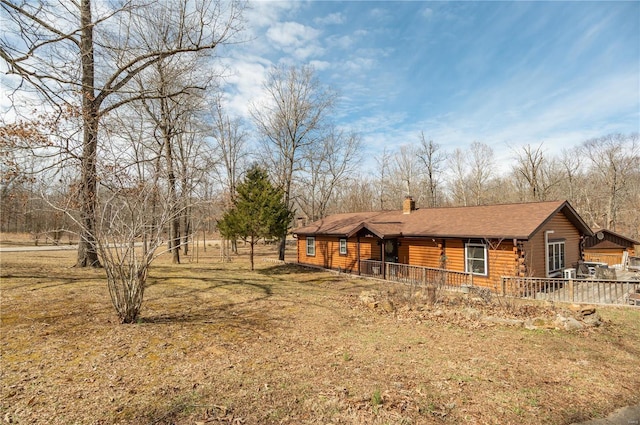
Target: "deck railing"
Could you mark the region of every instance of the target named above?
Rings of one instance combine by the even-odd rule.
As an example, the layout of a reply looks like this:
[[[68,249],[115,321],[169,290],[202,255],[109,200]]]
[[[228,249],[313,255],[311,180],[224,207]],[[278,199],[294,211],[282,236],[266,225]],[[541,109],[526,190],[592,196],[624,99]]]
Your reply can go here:
[[[364,276],[379,277],[381,278],[383,276],[382,269],[382,262],[373,260],[360,260],[360,274]]]
[[[629,281],[586,279],[562,279],[519,277],[503,277],[501,290],[502,294],[521,298],[536,299],[563,302],[607,304],[634,304],[640,290],[640,281],[633,280]]]
[[[382,278],[383,277],[391,281],[417,285],[436,285],[439,287],[453,289],[472,284],[472,277],[470,273],[460,272],[437,268],[433,268],[388,262],[384,264],[384,271],[382,261],[368,260],[360,260],[360,274],[362,275]]]
[[[559,302],[636,305],[640,305],[640,281],[636,280],[621,281],[617,280],[541,278],[525,277],[501,277],[501,288],[491,288],[500,295],[529,299],[545,300]],[[392,263],[373,260],[360,260],[360,274],[364,276],[383,278],[390,281],[416,285],[433,285],[445,289],[459,289],[465,286],[473,287],[473,279],[470,273],[396,263]]]

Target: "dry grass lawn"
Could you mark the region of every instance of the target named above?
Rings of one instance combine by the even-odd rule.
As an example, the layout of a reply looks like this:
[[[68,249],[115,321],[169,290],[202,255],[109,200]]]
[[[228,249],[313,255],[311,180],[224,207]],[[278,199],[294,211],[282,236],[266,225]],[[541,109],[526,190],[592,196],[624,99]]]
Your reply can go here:
[[[246,254],[229,263],[218,262],[218,251],[211,247],[196,261],[173,266],[163,257],[152,267],[140,322],[134,325],[119,325],[109,299],[103,271],[72,268],[75,252],[1,253],[0,422],[22,424],[388,424],[567,424],[605,415],[619,407],[640,402],[640,308],[599,308],[604,323],[601,327],[577,332],[538,330],[479,322],[462,315],[429,316],[405,309],[390,313],[368,309],[357,302],[360,291],[380,288],[383,283],[257,260],[257,270],[249,273]],[[275,252],[265,248],[261,255],[275,258]],[[455,309],[455,306],[434,306],[439,309]]]

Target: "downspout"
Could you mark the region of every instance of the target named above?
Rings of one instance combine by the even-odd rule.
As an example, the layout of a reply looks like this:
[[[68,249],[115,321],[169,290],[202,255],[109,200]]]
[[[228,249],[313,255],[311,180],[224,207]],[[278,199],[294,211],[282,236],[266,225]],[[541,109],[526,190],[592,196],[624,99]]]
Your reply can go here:
[[[361,264],[360,245],[360,237],[361,236],[357,235],[357,257],[358,271],[358,275],[361,275]]]
[[[548,242],[549,240],[548,235],[554,233],[554,230],[546,230],[544,233],[545,253],[545,260],[544,258],[545,264],[545,277],[549,278],[549,246]]]
[[[382,272],[382,276],[386,281],[386,272],[385,259],[385,255],[384,238],[380,240],[381,264]]]

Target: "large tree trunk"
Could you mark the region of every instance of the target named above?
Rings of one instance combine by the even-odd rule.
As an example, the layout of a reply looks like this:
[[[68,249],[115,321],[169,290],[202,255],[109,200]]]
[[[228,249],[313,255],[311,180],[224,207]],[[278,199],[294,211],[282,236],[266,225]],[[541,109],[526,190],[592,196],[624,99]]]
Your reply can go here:
[[[172,217],[170,221],[169,238],[169,247],[172,253],[172,261],[175,265],[180,263],[180,221],[179,206],[177,197],[176,182],[176,178],[174,170],[173,157],[172,149],[169,135],[165,133],[165,156],[167,164],[169,199]]]
[[[185,207],[183,225],[182,225],[184,230],[182,239],[183,252],[184,256],[189,254],[189,239],[191,230],[190,209],[189,207]]]
[[[81,7],[81,45],[82,88],[83,138],[83,150],[81,176],[80,210],[82,227],[78,250],[78,257],[76,265],[80,267],[100,267],[96,246],[95,235],[96,220],[95,216],[97,189],[97,173],[96,162],[99,119],[98,114],[98,103],[95,97],[94,84],[94,67],[93,28],[91,14],[91,0],[83,0]]]
[[[97,117],[94,124],[85,127],[85,130],[81,176],[82,186],[81,195],[81,220],[82,226],[78,249],[78,253],[76,267],[100,267],[95,237],[96,225],[95,213],[96,205],[96,160],[97,140],[96,136],[97,128]]]
[[[293,177],[293,160],[290,160],[288,166],[290,167],[287,171],[287,177],[285,180],[284,203],[287,207],[291,208],[291,185]],[[285,229],[283,233],[280,237],[279,246],[279,260],[284,262],[285,258],[286,243],[287,235],[287,229]],[[293,158],[292,154],[289,158]]]
[[[252,272],[254,269],[254,247],[256,242],[254,236],[251,236],[250,241],[250,268]]]
[[[279,242],[279,259],[280,261],[284,261],[285,260],[286,240],[286,232],[285,234],[281,236],[281,238]]]

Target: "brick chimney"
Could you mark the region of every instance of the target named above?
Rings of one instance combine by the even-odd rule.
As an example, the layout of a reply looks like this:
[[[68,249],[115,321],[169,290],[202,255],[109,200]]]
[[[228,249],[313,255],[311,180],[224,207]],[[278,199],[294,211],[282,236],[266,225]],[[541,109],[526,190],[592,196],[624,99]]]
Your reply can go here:
[[[406,196],[403,202],[403,214],[411,214],[412,211],[415,211],[415,203],[414,199],[410,196]]]

